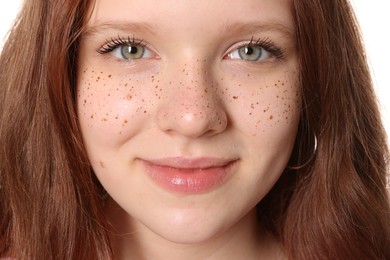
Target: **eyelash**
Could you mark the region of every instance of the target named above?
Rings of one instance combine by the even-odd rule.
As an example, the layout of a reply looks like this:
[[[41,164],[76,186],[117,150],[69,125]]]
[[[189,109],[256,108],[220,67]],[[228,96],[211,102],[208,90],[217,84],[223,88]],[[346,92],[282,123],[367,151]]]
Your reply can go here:
[[[106,40],[105,43],[96,51],[100,54],[104,54],[109,53],[116,49],[117,47],[125,45],[130,45],[146,47],[148,45],[142,40],[135,39],[134,34],[133,37],[128,36],[127,38],[118,35],[117,38],[111,38],[110,40]],[[263,39],[260,38],[255,41],[253,36],[248,43],[244,43],[240,44],[234,48],[235,50],[246,47],[259,47],[270,53],[274,57],[277,59],[284,59],[285,53],[281,48],[276,46],[273,41],[267,38]]]
[[[246,47],[259,47],[270,53],[271,55],[277,59],[284,59],[285,57],[285,53],[283,49],[279,47],[276,46],[276,45],[271,39],[267,38],[264,39],[260,38],[255,41],[253,36],[250,41],[247,43],[243,43],[234,48],[235,50],[238,49]]]
[[[142,41],[144,40],[141,40],[135,39],[134,35],[133,37],[128,36],[127,38],[122,37],[118,35],[117,38],[111,38],[110,40],[106,40],[105,43],[96,51],[100,54],[104,54],[112,52],[115,49],[120,46],[126,45],[130,45],[146,47],[148,45]]]

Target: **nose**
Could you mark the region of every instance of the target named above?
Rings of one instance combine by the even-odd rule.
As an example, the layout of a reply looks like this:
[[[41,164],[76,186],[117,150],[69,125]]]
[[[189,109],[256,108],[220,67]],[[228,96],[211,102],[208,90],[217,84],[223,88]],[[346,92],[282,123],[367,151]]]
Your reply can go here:
[[[169,86],[166,86],[169,90],[167,95],[160,104],[157,114],[157,123],[160,130],[172,135],[178,135],[193,139],[203,137],[215,135],[222,132],[227,128],[228,122],[228,117],[221,98],[213,82],[213,78],[212,73],[207,73],[205,69],[195,69],[193,65],[192,69],[187,70],[185,69],[173,71],[164,82],[170,82]],[[198,72],[203,70],[203,73]]]

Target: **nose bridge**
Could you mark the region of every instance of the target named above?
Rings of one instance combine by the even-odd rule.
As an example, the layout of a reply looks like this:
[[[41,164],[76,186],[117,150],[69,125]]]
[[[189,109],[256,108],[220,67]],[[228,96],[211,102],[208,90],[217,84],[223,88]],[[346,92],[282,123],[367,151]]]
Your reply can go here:
[[[175,82],[173,89],[174,92],[177,97],[180,97],[180,102],[182,107],[186,106],[190,110],[200,108],[206,104],[215,103],[219,97],[214,92],[213,75],[208,73],[210,72],[207,69],[206,64],[202,64],[197,62],[196,64],[190,63],[184,63],[182,67],[175,70],[171,77],[172,82]]]
[[[227,116],[224,110],[218,91],[216,91],[213,74],[208,69],[208,65],[206,60],[194,59],[190,61],[181,63],[181,66],[167,68],[165,82],[169,82],[169,94],[166,99],[161,105],[158,112],[158,124],[161,130],[194,138],[207,134],[209,135],[221,132],[227,126]]]

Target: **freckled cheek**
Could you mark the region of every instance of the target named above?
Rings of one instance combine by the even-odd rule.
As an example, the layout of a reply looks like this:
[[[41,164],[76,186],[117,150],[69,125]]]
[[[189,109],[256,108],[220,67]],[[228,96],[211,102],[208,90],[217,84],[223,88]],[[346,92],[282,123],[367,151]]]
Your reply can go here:
[[[135,133],[142,125],[149,112],[152,102],[150,90],[150,86],[146,87],[144,83],[137,79],[120,78],[113,75],[100,72],[91,71],[85,74],[80,79],[78,85],[78,93],[77,100],[80,123],[84,132],[88,131],[88,135],[93,135],[103,141],[110,135],[111,142],[114,142],[122,137],[126,138]],[[119,138],[111,138],[115,136]]]
[[[230,102],[233,107],[231,110],[232,116],[238,126],[246,130],[245,131],[254,136],[266,132],[271,133],[278,129],[291,129],[295,128],[299,120],[301,103],[300,90],[297,81],[294,77],[281,77],[281,79],[271,79],[266,80],[262,79],[255,81],[240,82],[239,84],[241,87],[231,93]]]

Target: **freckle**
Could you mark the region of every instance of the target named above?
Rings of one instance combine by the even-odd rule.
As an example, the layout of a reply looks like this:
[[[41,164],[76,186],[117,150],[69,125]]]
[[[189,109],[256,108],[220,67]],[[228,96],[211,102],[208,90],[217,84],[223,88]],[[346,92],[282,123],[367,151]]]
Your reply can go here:
[[[272,114],[269,118],[271,121],[273,119],[273,115]]]
[[[107,122],[107,118],[103,118],[102,121]]]
[[[231,98],[235,99],[238,99],[238,96],[234,96]]]
[[[144,112],[145,113],[147,113],[146,109]]]
[[[105,168],[105,166],[103,162],[101,160],[99,163],[100,167]]]
[[[124,122],[122,123],[127,124],[128,122],[128,120],[124,120]]]
[[[92,120],[94,117],[93,113],[90,117]]]
[[[111,73],[109,76],[108,74],[108,78],[111,78],[112,77]]]
[[[255,108],[253,103],[252,105],[251,103],[251,108],[254,109]]]
[[[207,89],[204,89],[204,92],[207,93],[208,93]]]

